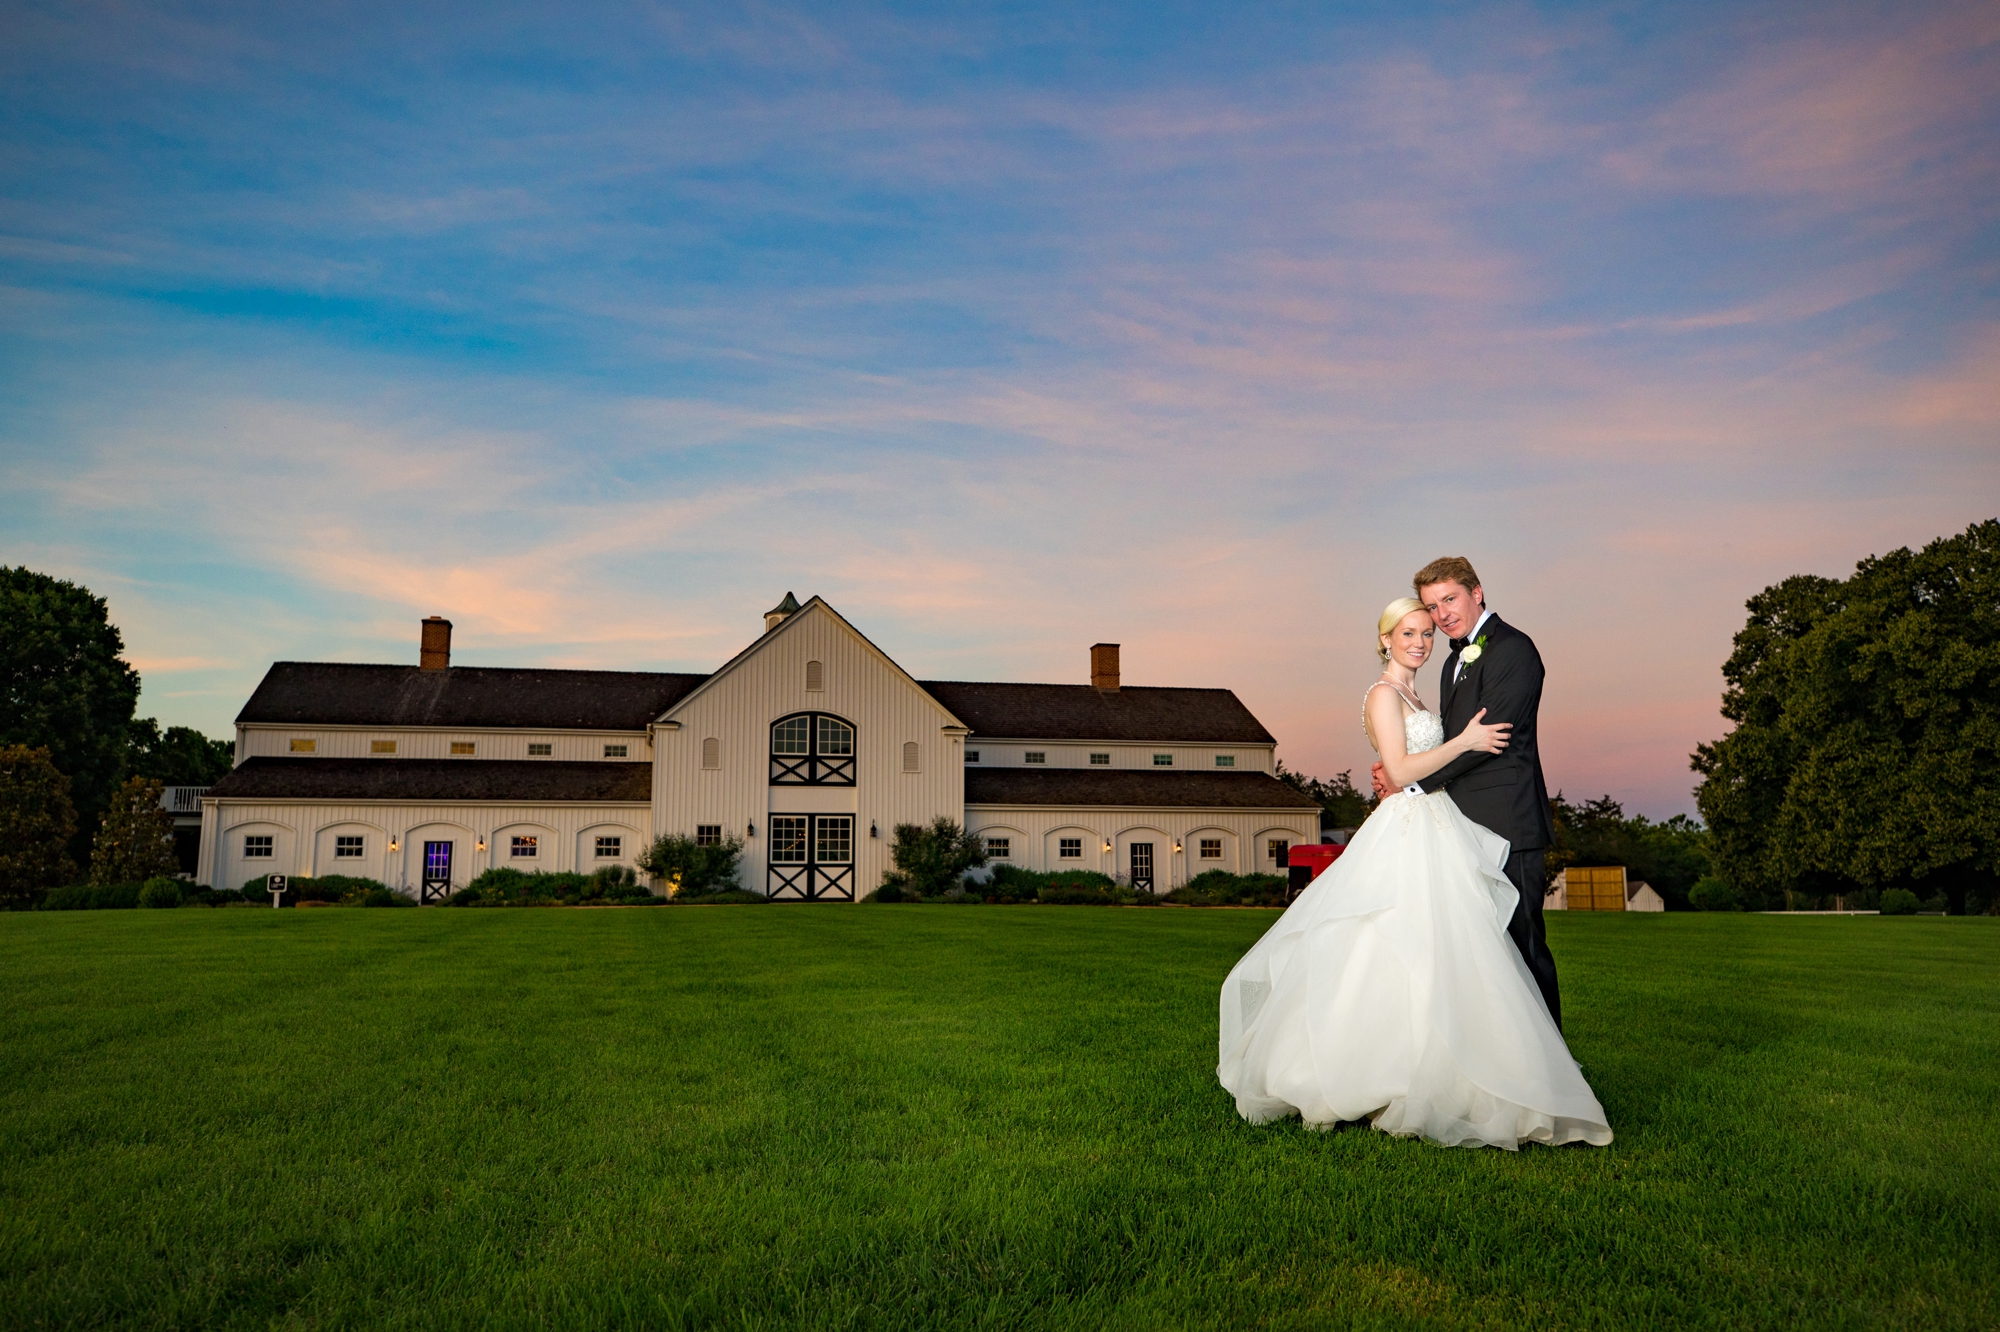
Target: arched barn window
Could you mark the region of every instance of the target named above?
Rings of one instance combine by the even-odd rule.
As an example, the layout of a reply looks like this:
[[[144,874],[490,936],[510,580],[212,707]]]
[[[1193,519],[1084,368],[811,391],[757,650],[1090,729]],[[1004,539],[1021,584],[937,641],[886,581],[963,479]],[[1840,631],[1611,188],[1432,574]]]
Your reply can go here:
[[[825,713],[799,713],[778,720],[771,728],[770,785],[855,785],[855,726],[841,718]]]

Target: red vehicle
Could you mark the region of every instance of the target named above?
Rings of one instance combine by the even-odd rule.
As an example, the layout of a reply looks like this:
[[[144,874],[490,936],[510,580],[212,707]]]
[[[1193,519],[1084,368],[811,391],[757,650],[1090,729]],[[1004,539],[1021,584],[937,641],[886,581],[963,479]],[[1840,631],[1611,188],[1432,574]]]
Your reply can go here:
[[[1290,878],[1288,900],[1295,900],[1300,893],[1333,863],[1346,849],[1345,845],[1328,843],[1294,845],[1289,849],[1288,862]]]

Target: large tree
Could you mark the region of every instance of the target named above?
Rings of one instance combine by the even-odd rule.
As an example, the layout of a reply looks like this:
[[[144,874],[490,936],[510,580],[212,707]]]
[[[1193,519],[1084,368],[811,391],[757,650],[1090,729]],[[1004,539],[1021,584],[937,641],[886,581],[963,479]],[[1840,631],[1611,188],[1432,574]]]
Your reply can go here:
[[[0,566],[0,743],[46,747],[56,767],[70,779],[73,799],[86,827],[93,827],[124,775],[140,681],[137,672],[119,657],[124,645],[118,629],[109,622],[105,601],[79,585],[23,568]]]
[[[0,747],[0,899],[23,899],[72,880],[76,870],[66,851],[77,824],[68,779],[52,764],[47,749],[8,744]]]
[[[171,726],[162,733],[157,720],[142,717],[131,724],[128,770],[132,775],[153,778],[168,786],[208,786],[219,780],[232,769],[234,755],[233,743],[226,740],[214,740],[189,727]]]
[[[2000,520],[1988,520],[1914,553],[1906,548],[1862,561],[1845,581],[1799,575],[1767,589],[1748,601],[1749,618],[1726,665],[1723,712],[1736,728],[1721,740],[1696,748],[1692,766],[1704,777],[1696,798],[1712,833],[1718,870],[1754,904],[1781,905],[1787,890],[1814,895],[1905,886],[1927,899],[1942,893],[1954,911],[1990,909],[2000,886]]]

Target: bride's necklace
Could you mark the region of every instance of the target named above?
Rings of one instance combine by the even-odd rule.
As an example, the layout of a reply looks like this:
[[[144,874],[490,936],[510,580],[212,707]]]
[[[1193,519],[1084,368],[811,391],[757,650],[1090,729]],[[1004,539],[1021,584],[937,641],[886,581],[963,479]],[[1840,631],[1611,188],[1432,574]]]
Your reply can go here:
[[[1389,683],[1394,690],[1417,711],[1421,712],[1426,710],[1419,696],[1413,686],[1407,686],[1386,672],[1381,678],[1382,682]]]

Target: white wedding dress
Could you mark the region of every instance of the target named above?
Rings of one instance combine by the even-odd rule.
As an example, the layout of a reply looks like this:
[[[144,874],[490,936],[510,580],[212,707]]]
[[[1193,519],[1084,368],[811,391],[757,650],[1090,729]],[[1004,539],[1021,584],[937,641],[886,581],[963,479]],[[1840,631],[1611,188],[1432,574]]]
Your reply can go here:
[[[1520,1142],[1608,1144],[1613,1139],[1604,1110],[1585,1081],[1506,929],[1518,896],[1502,870],[1510,850],[1506,840],[1468,820],[1445,793],[1388,796],[1340,855],[1233,968],[1221,991],[1219,1077],[1245,1119],[1258,1124],[1298,1113],[1312,1127],[1368,1118],[1381,1131],[1453,1145],[1517,1148]],[[1415,755],[1443,744],[1443,721],[1433,712],[1406,713],[1407,752]]]

